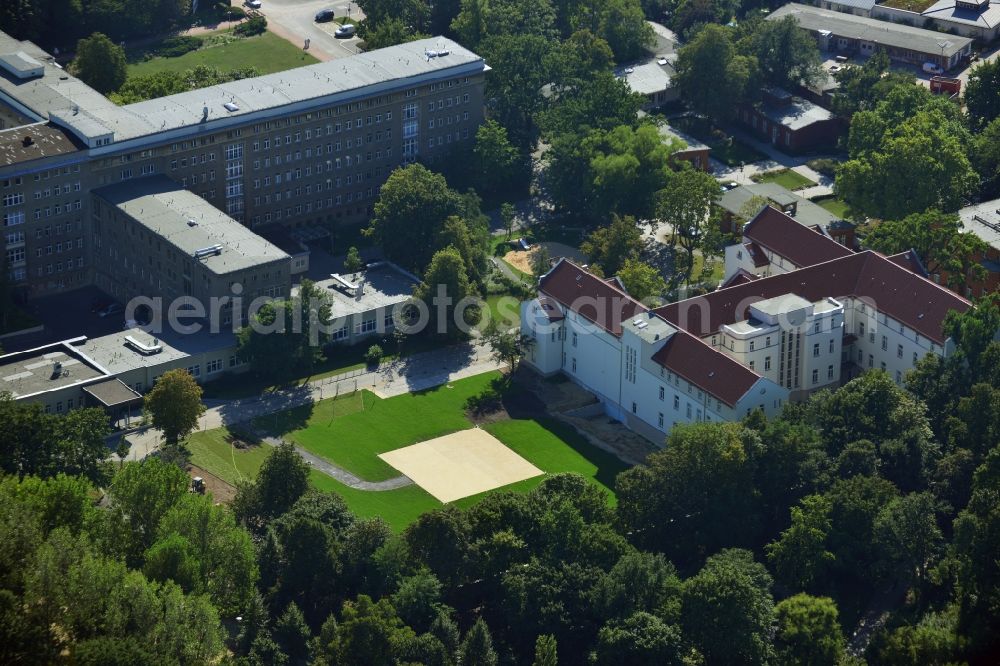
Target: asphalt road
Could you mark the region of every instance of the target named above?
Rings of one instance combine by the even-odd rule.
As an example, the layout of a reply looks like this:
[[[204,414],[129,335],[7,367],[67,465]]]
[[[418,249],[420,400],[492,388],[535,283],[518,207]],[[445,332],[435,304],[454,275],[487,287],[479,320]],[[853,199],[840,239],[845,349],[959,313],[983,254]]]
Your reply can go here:
[[[348,16],[357,21],[363,20],[364,16],[360,9],[352,2],[344,0],[262,0],[261,13],[268,19],[268,29],[301,48],[306,38],[310,40],[309,53],[321,61],[325,61],[357,54],[358,38],[338,39],[332,35],[339,25],[333,22],[319,23],[314,22],[314,15],[322,9],[334,8],[337,16]]]

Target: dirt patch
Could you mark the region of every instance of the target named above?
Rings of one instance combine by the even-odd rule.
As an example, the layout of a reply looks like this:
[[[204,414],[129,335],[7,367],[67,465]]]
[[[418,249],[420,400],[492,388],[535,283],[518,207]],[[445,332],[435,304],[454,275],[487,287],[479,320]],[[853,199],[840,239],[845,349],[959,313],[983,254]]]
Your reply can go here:
[[[503,260],[524,273],[533,274],[532,261],[537,249],[536,247],[529,250],[513,250],[504,255]]]
[[[189,465],[188,470],[190,478],[199,477],[203,479],[206,489],[206,493],[211,495],[216,503],[228,504],[232,501],[236,493],[235,487],[203,469],[194,465]]]

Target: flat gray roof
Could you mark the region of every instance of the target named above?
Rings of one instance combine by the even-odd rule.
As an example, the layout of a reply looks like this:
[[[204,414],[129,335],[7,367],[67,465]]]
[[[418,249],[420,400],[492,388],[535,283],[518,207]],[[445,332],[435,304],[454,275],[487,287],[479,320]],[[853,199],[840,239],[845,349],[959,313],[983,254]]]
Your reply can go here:
[[[185,254],[193,257],[195,252],[218,244],[223,246],[220,254],[205,256],[199,260],[214,273],[223,274],[289,258],[286,253],[198,196],[182,188],[163,174],[125,181],[94,190],[94,194],[129,216]]]
[[[995,248],[1000,249],[1000,198],[963,208],[958,212],[964,230],[975,234],[986,243]]]
[[[254,78],[240,80],[120,107],[56,65],[52,56],[30,42],[21,42],[0,31],[0,54],[23,52],[26,56],[44,63],[43,77],[21,80],[0,76],[0,100],[4,94],[31,110],[38,120],[52,118],[82,138],[113,133],[115,143],[184,128],[197,128],[202,131],[214,121],[223,120],[289,105],[340,96],[346,101],[357,91],[379,85],[386,91],[396,88],[396,84],[408,78],[435,74],[453,69],[472,72],[486,69],[484,59],[450,39],[434,37]],[[235,104],[239,110],[229,111],[222,106],[227,103]],[[203,120],[203,108],[208,106],[208,121]]]
[[[990,29],[1000,25],[1000,0],[992,0],[987,8],[983,11],[979,12],[963,8],[957,6],[955,0],[941,0],[922,12],[922,16],[944,21]]]
[[[793,293],[791,293],[755,302],[750,307],[768,315],[775,316],[797,310],[806,308],[812,305],[812,302]]]
[[[43,64],[43,76],[21,79],[10,76],[0,76],[0,101],[14,102],[15,107],[23,107],[38,121],[46,120],[54,113],[72,117],[76,108],[78,119],[82,122],[79,112],[85,110],[89,117],[102,119],[102,123],[121,122],[133,116],[57,65],[53,57],[35,44],[27,41],[20,41],[5,33],[0,31],[0,54],[18,54]],[[141,119],[135,118],[138,127]]]
[[[96,379],[108,376],[104,369],[66,343],[61,342],[34,349],[0,356],[0,392],[6,391],[11,393],[15,399],[76,385],[89,383]],[[61,365],[59,372],[55,373],[55,365],[58,361]]]
[[[834,115],[826,109],[806,100],[788,94],[789,101],[783,105],[763,103],[760,110],[771,120],[783,126],[793,130],[798,130],[818,122],[830,120]]]
[[[141,400],[143,397],[134,390],[116,378],[109,378],[86,386],[83,390],[103,404],[106,408]]]
[[[357,284],[363,280],[364,284],[363,295],[359,298],[351,295],[332,278],[315,282],[317,286],[331,296],[331,314],[333,318],[345,317],[355,314],[367,312],[381,308],[389,308],[406,301],[412,296],[414,288],[419,282],[416,277],[389,262],[378,262],[370,265],[366,270],[359,273],[344,274],[340,276],[349,282]]]
[[[208,352],[235,349],[237,337],[230,331],[222,331],[214,334],[207,330],[186,334],[165,331],[157,334],[146,333],[141,328],[132,328],[96,338],[88,339],[76,347],[82,353],[93,360],[114,375],[141,368],[153,368],[171,362]],[[162,349],[158,353],[146,354],[139,351],[125,339],[130,336],[145,345],[152,346],[157,345]]]
[[[645,95],[653,94],[664,91],[670,87],[671,78],[670,65],[658,65],[658,57],[644,63],[620,67],[616,71],[616,75],[624,80],[634,92]]]
[[[130,123],[109,125],[118,140],[203,124],[203,108],[208,106],[208,121],[238,117],[265,110],[342,94],[346,100],[351,93],[380,84],[390,84],[420,75],[434,74],[462,66],[477,65],[479,71],[486,66],[481,57],[448,38],[433,37],[343,58],[248,79],[236,81],[124,106],[123,110],[144,122],[142,127],[133,127]],[[227,103],[235,104],[239,110],[229,111],[222,106]],[[430,51],[448,53],[434,57],[426,56]]]
[[[832,225],[841,219],[821,206],[775,183],[747,183],[722,193],[717,205],[733,214],[739,214],[743,206],[755,195],[767,198],[779,203],[796,202],[796,214],[793,219],[806,226],[818,225],[825,227]]]
[[[942,55],[950,57],[966,48],[973,39],[854,15],[794,3],[790,3],[774,11],[768,16],[766,20],[778,20],[786,16],[793,16],[802,27],[811,31],[827,30],[838,36],[915,51],[931,55]]]
[[[831,4],[845,7],[862,9],[867,11],[871,11],[877,3],[876,0],[827,0]]]

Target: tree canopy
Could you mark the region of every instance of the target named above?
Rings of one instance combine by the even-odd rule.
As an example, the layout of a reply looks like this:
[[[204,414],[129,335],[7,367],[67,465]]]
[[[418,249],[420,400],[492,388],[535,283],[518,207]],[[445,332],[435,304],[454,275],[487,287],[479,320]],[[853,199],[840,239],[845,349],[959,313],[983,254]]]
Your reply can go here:
[[[75,75],[100,93],[105,94],[115,91],[125,82],[127,66],[124,49],[110,40],[107,36],[101,33],[95,33],[89,37],[78,41],[76,49],[76,56],[71,65],[71,69]]]

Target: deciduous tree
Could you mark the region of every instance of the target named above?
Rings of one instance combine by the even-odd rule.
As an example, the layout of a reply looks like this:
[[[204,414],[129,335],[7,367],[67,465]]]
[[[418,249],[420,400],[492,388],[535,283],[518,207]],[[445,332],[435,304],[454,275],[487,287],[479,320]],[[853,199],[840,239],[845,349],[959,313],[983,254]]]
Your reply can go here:
[[[583,241],[580,248],[591,264],[597,264],[601,272],[608,276],[615,276],[629,259],[637,259],[642,247],[642,236],[634,217],[614,215],[610,225],[595,230]]]
[[[697,110],[716,119],[729,119],[740,105],[753,97],[759,75],[755,58],[738,55],[726,27],[710,24],[701,28],[691,41],[678,51],[676,83],[683,98]]]
[[[775,638],[776,653],[780,663],[792,666],[836,666],[841,663],[845,649],[845,640],[838,621],[838,610],[834,601],[827,597],[814,597],[804,594],[797,594],[779,603],[774,609],[777,627]]]
[[[985,271],[979,263],[989,247],[976,234],[963,232],[958,215],[941,213],[935,209],[913,214],[901,220],[881,222],[868,233],[864,240],[866,246],[888,255],[914,249],[929,274],[944,274],[949,287],[961,293],[968,281],[985,279]]]
[[[683,627],[687,638],[694,643],[708,663],[724,663],[761,664],[768,663],[772,654],[771,635],[774,618],[774,605],[770,590],[771,578],[764,567],[754,561],[749,550],[727,549],[709,557],[702,569],[694,576],[685,581],[683,592]]]
[[[71,66],[73,73],[86,83],[102,94],[107,94],[116,90],[125,82],[127,67],[124,49],[110,40],[106,35],[98,32],[77,42],[76,56]]]
[[[964,99],[971,121],[975,127],[984,127],[1000,116],[1000,61],[994,60],[983,60],[973,67],[969,73],[964,93]]]
[[[167,445],[175,446],[193,430],[197,427],[199,419],[206,409],[201,400],[203,390],[187,370],[179,368],[165,372],[159,377],[153,387],[144,398],[145,409],[151,414],[153,425],[162,431]]]

